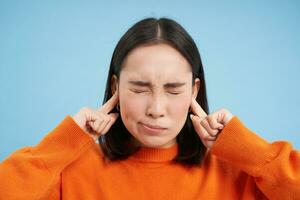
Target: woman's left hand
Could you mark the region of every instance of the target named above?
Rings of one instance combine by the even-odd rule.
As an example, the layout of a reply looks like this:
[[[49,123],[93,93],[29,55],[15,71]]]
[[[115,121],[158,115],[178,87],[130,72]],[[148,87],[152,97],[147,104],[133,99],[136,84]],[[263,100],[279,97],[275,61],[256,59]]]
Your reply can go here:
[[[218,136],[221,131],[226,125],[233,117],[233,115],[229,111],[225,109],[221,109],[215,112],[208,115],[205,112],[194,98],[193,97],[191,104],[191,109],[193,113],[190,116],[191,119],[194,127],[204,145],[209,149],[212,147]]]

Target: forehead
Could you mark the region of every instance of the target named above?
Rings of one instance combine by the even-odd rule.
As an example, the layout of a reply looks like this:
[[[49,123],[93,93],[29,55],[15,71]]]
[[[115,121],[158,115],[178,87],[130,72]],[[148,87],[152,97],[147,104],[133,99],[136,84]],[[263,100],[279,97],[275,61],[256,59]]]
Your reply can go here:
[[[191,66],[185,58],[181,53],[171,46],[167,44],[162,43],[156,44],[141,46],[134,49],[128,54],[123,63],[122,68],[121,75],[123,71],[127,78],[133,77],[137,77],[145,79],[150,78],[168,78],[172,77],[178,79],[182,79],[179,77],[185,77],[191,75]]]

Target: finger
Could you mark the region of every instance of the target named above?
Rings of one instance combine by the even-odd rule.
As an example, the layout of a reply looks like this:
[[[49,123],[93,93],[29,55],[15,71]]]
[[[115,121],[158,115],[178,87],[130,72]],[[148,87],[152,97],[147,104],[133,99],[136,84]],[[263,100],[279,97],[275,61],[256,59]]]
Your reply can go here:
[[[201,129],[200,133],[202,140],[209,141],[213,141],[217,138],[213,136],[212,136],[208,133],[204,127],[200,126],[200,131]]]
[[[94,129],[95,127],[94,131],[97,131],[102,124],[105,120],[106,119],[102,116],[98,118],[94,121]]]
[[[210,136],[215,137],[216,137],[217,133],[218,135],[219,130],[217,129],[213,129],[211,128],[209,123],[208,122],[206,117],[205,119],[201,121],[201,125],[203,126]]]
[[[95,123],[94,121],[91,121],[87,122],[90,128],[88,129],[89,131],[89,133],[93,134],[97,132],[95,132],[96,128]]]
[[[103,129],[105,129],[105,128],[107,125],[107,123],[108,125],[111,119],[110,118],[106,118],[105,120],[97,130],[97,133],[101,135],[103,134]]]
[[[119,115],[118,113],[112,113],[112,114],[111,118],[109,122],[103,130],[102,130],[101,134],[106,134],[109,130],[113,124],[114,124],[117,119]]]
[[[117,104],[119,100],[118,91],[118,87],[117,89],[111,98],[104,104],[102,106],[99,110],[100,111],[106,113],[106,114],[110,112]]]
[[[192,112],[196,115],[200,117],[202,119],[204,119],[207,115],[206,113],[201,107],[196,100],[197,99],[192,98],[191,107]]]
[[[192,118],[192,121],[196,131],[200,137],[201,139],[206,140],[213,140],[216,138],[211,136],[210,137],[210,133],[209,135],[208,133],[202,126],[200,122],[201,122],[201,119],[199,117],[192,115],[191,114]]]
[[[218,129],[220,130],[224,128],[224,125],[220,124],[222,123],[219,123],[217,119],[219,118],[213,114],[215,113],[212,114],[207,117],[207,120],[209,124],[212,129]]]

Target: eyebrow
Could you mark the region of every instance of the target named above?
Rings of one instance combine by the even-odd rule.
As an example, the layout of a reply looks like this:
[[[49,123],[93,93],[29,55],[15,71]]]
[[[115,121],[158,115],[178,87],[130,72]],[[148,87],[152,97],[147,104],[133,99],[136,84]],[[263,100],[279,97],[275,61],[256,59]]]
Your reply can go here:
[[[136,86],[147,87],[152,87],[152,84],[150,82],[138,81],[129,81],[129,83]],[[182,86],[186,84],[187,83],[177,82],[171,82],[173,83],[168,83],[164,84],[164,88],[177,88]]]

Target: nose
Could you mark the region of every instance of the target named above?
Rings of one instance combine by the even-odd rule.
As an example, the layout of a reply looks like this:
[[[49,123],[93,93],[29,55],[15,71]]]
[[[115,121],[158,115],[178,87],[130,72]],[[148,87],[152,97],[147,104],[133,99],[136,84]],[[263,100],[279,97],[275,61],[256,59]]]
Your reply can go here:
[[[154,94],[150,97],[149,97],[147,109],[146,115],[151,117],[154,118],[159,118],[165,116],[166,106],[166,98],[165,100],[164,95],[158,94]]]

